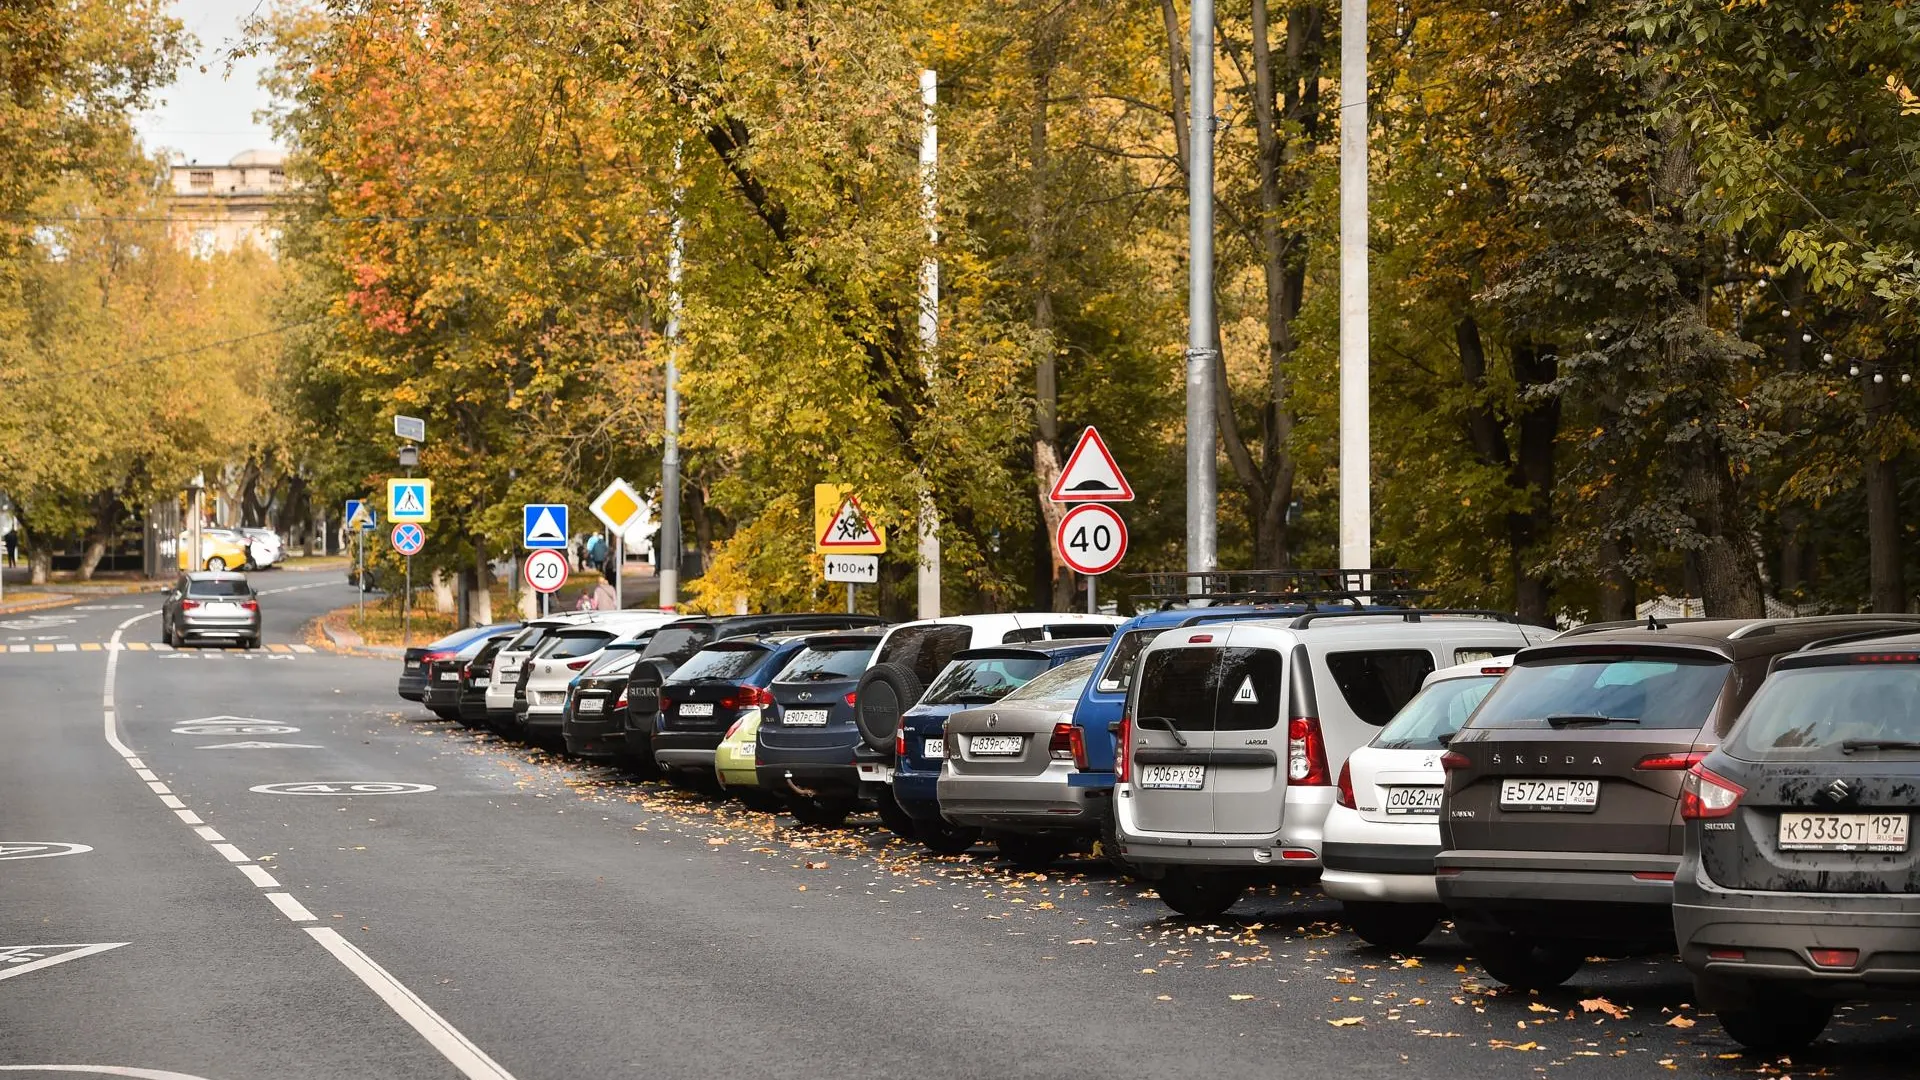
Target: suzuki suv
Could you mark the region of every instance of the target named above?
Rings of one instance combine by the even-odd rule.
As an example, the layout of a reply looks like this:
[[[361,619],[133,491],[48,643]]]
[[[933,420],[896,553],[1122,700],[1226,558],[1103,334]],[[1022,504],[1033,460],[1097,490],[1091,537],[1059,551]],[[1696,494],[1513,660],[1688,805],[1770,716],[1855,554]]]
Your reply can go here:
[[[1156,885],[1163,901],[1190,918],[1213,918],[1227,910],[1254,879],[1312,882],[1322,871],[1323,823],[1335,799],[1335,775],[1349,753],[1364,744],[1412,698],[1430,673],[1456,664],[1505,654],[1552,633],[1488,613],[1347,611],[1189,627],[1163,632],[1143,649],[1120,730],[1114,812],[1121,857]]]
[[[1585,627],[1519,653],[1512,668],[1448,745],[1436,882],[1440,899],[1483,967],[1499,981],[1523,989],[1549,988],[1572,978],[1588,955],[1664,951],[1673,942],[1672,889],[1682,850],[1681,787],[1688,770],[1720,741],[1777,658],[1829,637],[1915,628],[1915,621],[1886,616],[1834,616],[1783,620],[1705,620]]]
[[[1696,998],[1737,1042],[1761,1051],[1795,1050],[1819,1036],[1839,1000],[1920,996],[1920,867],[1911,838],[1912,821],[1920,811],[1920,635],[1900,635],[1783,656],[1724,743],[1683,779],[1679,806],[1686,846],[1675,880],[1673,917],[1682,959],[1695,976]]]

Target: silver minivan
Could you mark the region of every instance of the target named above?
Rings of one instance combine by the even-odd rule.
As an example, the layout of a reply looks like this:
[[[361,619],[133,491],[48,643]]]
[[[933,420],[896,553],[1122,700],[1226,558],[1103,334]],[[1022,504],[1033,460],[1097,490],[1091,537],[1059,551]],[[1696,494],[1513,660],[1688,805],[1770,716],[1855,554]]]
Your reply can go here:
[[[1324,822],[1335,800],[1338,769],[1412,698],[1430,673],[1460,663],[1503,655],[1554,633],[1485,612],[1349,611],[1179,628],[1164,632],[1142,651],[1120,731],[1115,807],[1116,828],[1123,858],[1156,884],[1163,901],[1183,915],[1205,919],[1220,915],[1257,879],[1310,882],[1320,875]]]

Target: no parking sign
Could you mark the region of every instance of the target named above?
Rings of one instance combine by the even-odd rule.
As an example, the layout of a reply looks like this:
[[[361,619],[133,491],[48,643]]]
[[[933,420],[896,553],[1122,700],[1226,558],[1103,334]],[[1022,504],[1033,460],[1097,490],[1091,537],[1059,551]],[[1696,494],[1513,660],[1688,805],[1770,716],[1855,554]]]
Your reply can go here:
[[[391,543],[396,552],[410,557],[418,553],[423,549],[425,542],[424,531],[418,525],[410,523],[401,523],[394,527],[391,534]]]

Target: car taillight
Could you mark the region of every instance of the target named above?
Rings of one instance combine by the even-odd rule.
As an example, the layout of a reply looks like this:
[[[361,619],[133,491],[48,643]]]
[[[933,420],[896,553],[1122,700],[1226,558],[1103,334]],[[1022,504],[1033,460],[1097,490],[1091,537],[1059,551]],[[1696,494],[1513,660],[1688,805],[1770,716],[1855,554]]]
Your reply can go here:
[[[591,663],[591,657],[587,657],[570,662],[565,665],[566,669],[570,671],[581,671]]]
[[[1680,799],[1681,817],[1685,820],[1709,820],[1725,818],[1734,814],[1746,789],[1696,763],[1688,771],[1683,781]]]
[[[1343,763],[1337,782],[1337,788],[1336,801],[1339,806],[1351,809],[1357,809],[1351,781],[1350,768],[1350,763]]]
[[[1642,758],[1636,764],[1636,769],[1654,771],[1676,771],[1689,770],[1708,755],[1705,751],[1650,755]]]
[[[735,693],[722,698],[720,702],[721,707],[731,709],[762,708],[771,707],[774,703],[771,693],[763,688],[752,686],[738,687]]]
[[[470,680],[473,676],[473,666],[471,663],[463,664],[460,670],[461,677]]]
[[[856,707],[857,691],[850,691],[844,695],[843,700],[848,707]]]
[[[613,703],[612,708],[617,709],[625,709],[628,704],[627,691],[623,688]]]
[[[191,599],[183,599],[181,605],[182,611],[196,609],[202,606],[202,602]]]
[[[420,658],[423,663],[430,662],[437,662],[455,658],[457,654],[449,651],[430,651],[423,654]]]
[[[242,602],[241,606],[246,610],[251,611],[259,611],[259,605],[257,600],[250,599]]]
[[[1132,731],[1133,727],[1130,715],[1123,715],[1119,725],[1115,767],[1117,784],[1129,781],[1131,764]]]
[[[663,712],[670,711],[674,706],[674,702],[670,698],[663,694],[658,697],[658,705],[659,711]]]
[[[1851,658],[1851,662],[1858,664],[1913,663],[1920,662],[1920,653],[1906,652],[1859,653]]]
[[[1314,717],[1297,717],[1290,719],[1288,727],[1288,777],[1290,783],[1309,786],[1326,786],[1333,780],[1327,762],[1319,720]]]
[[[1070,724],[1069,741],[1070,753],[1076,769],[1080,771],[1086,771],[1090,768],[1085,738],[1085,729],[1076,724]]]
[[[895,753],[898,760],[904,761],[907,755],[907,745],[905,728],[903,724],[896,728]]]
[[[747,718],[743,717],[734,721],[728,728],[723,736],[723,741],[732,740]]]
[[[1451,771],[1470,768],[1472,763],[1467,756],[1456,751],[1448,751],[1441,756],[1440,763],[1444,770]]]
[[[1062,722],[1055,725],[1049,744],[1049,758],[1053,760],[1073,760],[1076,756],[1073,748],[1075,727],[1072,723]]]

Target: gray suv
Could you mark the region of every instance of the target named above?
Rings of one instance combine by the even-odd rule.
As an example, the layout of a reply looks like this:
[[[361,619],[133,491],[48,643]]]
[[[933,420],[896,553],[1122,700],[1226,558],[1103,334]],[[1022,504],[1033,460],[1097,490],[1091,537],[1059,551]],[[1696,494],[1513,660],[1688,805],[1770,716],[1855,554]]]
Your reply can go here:
[[[1820,1035],[1840,999],[1912,998],[1920,992],[1920,868],[1910,831],[1920,807],[1920,633],[1827,647],[1783,657],[1724,742],[1685,776],[1680,799],[1686,847],[1674,885],[1673,917],[1682,959],[1695,977],[1697,1003],[1714,1011],[1728,1034],[1747,1047],[1772,1052],[1797,1049]]]
[[[1829,638],[1920,629],[1920,622],[1895,616],[1835,616],[1784,620],[1690,620],[1590,626],[1519,652],[1511,669],[1452,740],[1442,761],[1447,777],[1440,811],[1441,851],[1435,862],[1438,895],[1481,965],[1500,982],[1523,989],[1551,988],[1572,978],[1587,956],[1664,951],[1671,948],[1673,887],[1682,852],[1681,787],[1686,773],[1720,742],[1777,658]]]
[[[164,600],[161,616],[162,638],[165,643],[176,648],[209,641],[238,644],[246,648],[258,648],[261,643],[261,617],[257,595],[243,574],[218,571],[180,573]]]

